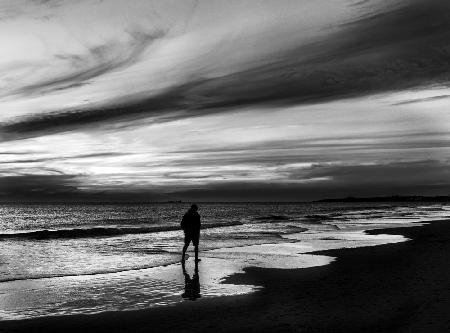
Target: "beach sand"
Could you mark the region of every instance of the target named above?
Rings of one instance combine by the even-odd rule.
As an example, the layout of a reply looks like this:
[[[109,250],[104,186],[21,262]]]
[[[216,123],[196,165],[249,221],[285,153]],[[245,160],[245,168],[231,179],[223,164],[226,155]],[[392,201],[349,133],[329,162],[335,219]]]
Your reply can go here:
[[[243,296],[221,297],[188,301],[176,305],[137,311],[103,313],[99,314],[41,318],[37,319],[0,322],[0,332],[223,332],[445,332],[450,332],[450,220],[409,228],[397,228],[367,231],[373,234],[400,234],[412,239],[407,242],[371,247],[324,251],[320,253],[338,258],[335,262],[325,266],[292,270],[246,268],[245,273],[235,274],[227,279],[234,283],[254,284],[265,286],[261,291]]]

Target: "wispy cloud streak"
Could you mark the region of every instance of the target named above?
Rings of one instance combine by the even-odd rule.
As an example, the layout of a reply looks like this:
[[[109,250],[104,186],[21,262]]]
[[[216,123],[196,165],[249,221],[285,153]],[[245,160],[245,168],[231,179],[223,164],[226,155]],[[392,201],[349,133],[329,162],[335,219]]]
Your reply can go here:
[[[36,115],[15,120],[0,126],[3,140],[14,139],[80,128],[93,124],[160,116],[169,120],[215,112],[223,112],[248,106],[269,107],[284,105],[309,104],[423,86],[433,83],[448,84],[450,57],[450,4],[444,1],[432,0],[427,2],[411,0],[401,6],[388,9],[384,12],[373,14],[345,24],[337,32],[319,38],[308,44],[272,53],[270,58],[229,74],[210,78],[200,77],[167,89],[163,92],[146,98],[141,96],[136,99],[116,101],[106,106]],[[42,84],[33,88],[48,88],[82,81],[134,59],[143,49],[139,49],[112,64],[107,63],[78,74]],[[94,51],[103,55],[104,51]]]
[[[100,76],[135,64],[144,51],[156,40],[163,37],[164,33],[162,31],[151,34],[139,32],[133,32],[129,34],[130,38],[126,43],[121,44],[115,41],[93,47],[88,50],[86,55],[56,55],[52,61],[66,63],[66,67],[74,71],[67,74],[63,74],[53,78],[33,84],[22,87],[12,93],[27,95],[45,94],[57,90],[63,90],[81,86],[89,83],[89,80]]]

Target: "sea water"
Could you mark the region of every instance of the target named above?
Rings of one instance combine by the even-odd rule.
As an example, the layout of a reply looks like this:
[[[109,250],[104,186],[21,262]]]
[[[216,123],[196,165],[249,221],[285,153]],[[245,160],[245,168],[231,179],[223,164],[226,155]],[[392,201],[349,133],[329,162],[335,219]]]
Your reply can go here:
[[[0,204],[0,319],[16,319],[55,315],[85,314],[117,310],[129,310],[173,304],[182,301],[181,295],[186,285],[180,262],[183,236],[178,224],[189,205],[182,203],[157,203],[153,204]],[[444,219],[450,216],[450,206],[441,204],[407,203],[199,203],[203,229],[201,236],[199,273],[201,286],[200,294],[203,298],[247,293],[257,291],[260,286],[227,284],[222,282],[225,277],[251,266],[270,268],[302,268],[325,265],[333,261],[332,257],[314,254],[315,251],[339,248],[369,246],[406,241],[402,235],[368,235],[363,230],[396,226],[407,226],[429,220]],[[188,258],[187,266],[190,277],[194,273],[193,260]]]

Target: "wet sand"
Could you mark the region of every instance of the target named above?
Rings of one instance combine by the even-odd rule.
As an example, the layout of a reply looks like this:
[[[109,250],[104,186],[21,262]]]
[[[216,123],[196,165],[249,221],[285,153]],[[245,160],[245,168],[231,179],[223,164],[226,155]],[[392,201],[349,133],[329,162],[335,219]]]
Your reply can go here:
[[[409,228],[398,228],[368,231],[373,234],[400,234],[412,239],[408,242],[371,247],[324,251],[320,253],[339,258],[330,265],[305,269],[285,270],[247,268],[244,273],[231,276],[228,282],[264,285],[264,290],[248,295],[189,301],[173,306],[126,312],[115,312],[87,315],[42,318],[29,320],[0,322],[0,332],[223,332],[245,331],[256,332],[450,332],[450,220]]]

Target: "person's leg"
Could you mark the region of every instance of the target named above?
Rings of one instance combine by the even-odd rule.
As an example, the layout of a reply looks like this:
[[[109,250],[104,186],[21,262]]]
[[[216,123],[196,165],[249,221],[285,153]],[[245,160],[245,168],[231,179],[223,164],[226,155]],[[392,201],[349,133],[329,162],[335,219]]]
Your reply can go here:
[[[187,244],[184,244],[182,252],[182,262],[186,261],[185,260],[185,254],[187,250],[188,246]]]
[[[185,259],[185,255],[190,242],[188,238],[185,235],[184,247],[183,245],[182,256],[182,263],[184,266]]]
[[[197,262],[199,261],[198,254],[199,242],[199,238],[200,234],[199,233],[195,235],[194,236],[192,240],[194,246],[195,256],[195,262]]]

